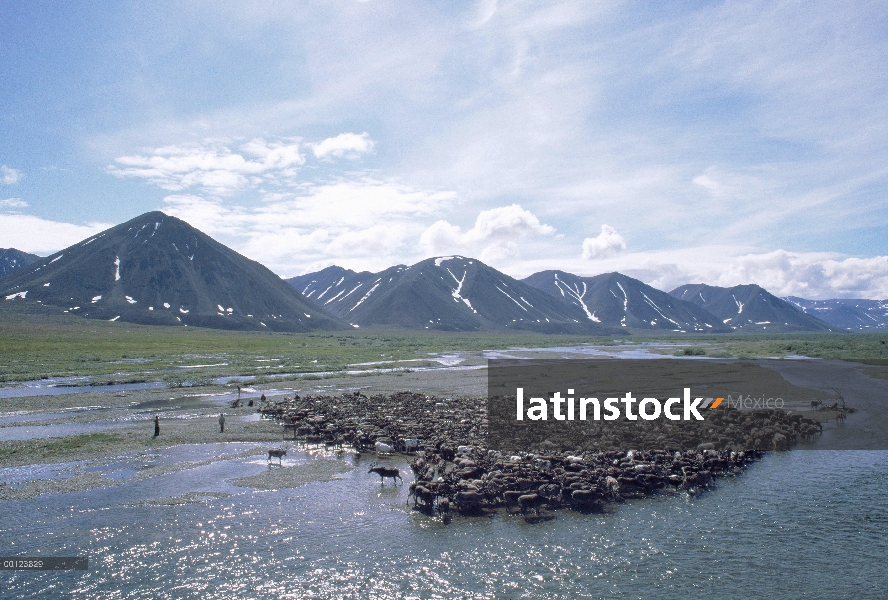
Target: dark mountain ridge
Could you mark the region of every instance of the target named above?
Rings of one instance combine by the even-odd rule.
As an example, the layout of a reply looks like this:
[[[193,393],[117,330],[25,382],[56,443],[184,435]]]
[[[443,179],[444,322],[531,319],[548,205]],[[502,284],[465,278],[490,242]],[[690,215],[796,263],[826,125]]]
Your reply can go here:
[[[669,293],[674,297],[691,302],[710,312],[734,330],[779,332],[786,331],[832,331],[830,325],[812,315],[806,314],[791,304],[771,294],[758,285],[740,285],[728,288],[698,284],[688,284],[674,289]]]
[[[356,272],[334,266],[321,271],[292,278],[287,281],[319,306],[350,323],[361,326],[392,326],[416,329],[455,331],[499,330],[504,331],[522,330],[548,333],[605,334],[613,331],[586,318],[583,312],[500,272],[474,259],[458,256],[447,256],[427,259],[411,266],[398,265],[378,273]]]
[[[42,257],[17,250],[13,248],[7,249],[0,249],[0,278],[4,277],[41,259]]]
[[[812,315],[838,329],[849,331],[879,331],[888,329],[888,300],[847,299],[809,300],[792,296],[782,298],[806,314]]]
[[[184,222],[161,212],[150,212],[91,237],[15,272],[0,281],[4,301],[25,301],[60,307],[66,312],[88,317],[149,324],[188,325],[217,328],[292,331],[347,328],[345,324],[309,302],[263,265],[246,258]]]
[[[730,331],[715,316],[693,304],[677,299],[638,280],[616,272],[603,274],[592,277],[582,277],[561,271],[552,270],[535,273],[521,281],[543,291],[561,302],[579,309],[587,320],[615,327],[690,332],[721,332]]]

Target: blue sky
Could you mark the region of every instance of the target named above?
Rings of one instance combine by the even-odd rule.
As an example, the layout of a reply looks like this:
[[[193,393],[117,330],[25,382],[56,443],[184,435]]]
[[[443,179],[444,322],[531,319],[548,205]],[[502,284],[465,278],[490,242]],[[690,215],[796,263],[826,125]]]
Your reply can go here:
[[[888,5],[877,2],[704,2],[648,3],[598,2],[388,2],[384,1],[65,3],[8,0],[0,4],[0,183],[0,246],[46,254],[151,209],[172,213],[286,277],[333,265],[372,270],[442,254],[470,254],[516,277],[551,267],[586,275],[619,270],[666,290],[689,281],[723,285],[758,283],[777,293],[808,297],[888,297],[888,68]]]

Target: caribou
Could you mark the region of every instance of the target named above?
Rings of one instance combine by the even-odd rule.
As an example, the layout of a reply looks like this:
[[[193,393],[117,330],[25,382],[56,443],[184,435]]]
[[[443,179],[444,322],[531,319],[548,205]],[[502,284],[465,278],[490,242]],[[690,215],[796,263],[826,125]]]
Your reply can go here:
[[[270,462],[273,457],[279,458],[279,465],[282,464],[282,457],[287,455],[286,449],[268,449],[268,462]]]
[[[536,493],[521,495],[518,499],[518,504],[521,509],[522,514],[526,516],[528,509],[533,509],[538,516],[540,508],[545,502],[545,498]]]
[[[371,463],[368,473],[375,473],[379,475],[381,479],[381,484],[384,484],[385,478],[392,478],[394,484],[396,478],[403,481],[397,468],[393,468],[376,466],[376,463]]]
[[[429,482],[423,481],[418,482],[412,482],[410,485],[410,491],[408,495],[407,501],[409,505],[411,495],[414,499],[414,507],[420,504],[425,508],[431,509],[434,504],[437,495],[429,486]]]

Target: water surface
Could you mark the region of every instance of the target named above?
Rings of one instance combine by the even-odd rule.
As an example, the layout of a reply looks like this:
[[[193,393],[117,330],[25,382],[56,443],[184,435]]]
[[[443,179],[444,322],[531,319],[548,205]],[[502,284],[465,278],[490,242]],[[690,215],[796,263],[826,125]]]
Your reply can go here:
[[[406,508],[407,486],[380,485],[363,462],[337,480],[276,491],[258,491],[235,486],[227,480],[268,470],[264,457],[224,460],[171,474],[84,493],[42,496],[27,502],[1,502],[0,545],[11,554],[86,555],[91,559],[89,572],[0,573],[4,597],[51,596],[63,592],[75,598],[215,598],[247,596],[265,598],[560,598],[829,597],[884,598],[888,593],[888,539],[888,508],[883,498],[888,486],[888,451],[792,451],[768,456],[739,477],[720,481],[715,489],[698,498],[668,496],[625,503],[602,515],[584,515],[558,510],[553,520],[528,525],[520,516],[456,518],[448,525]],[[206,496],[184,505],[146,505],[141,501],[196,492],[231,494],[223,497]],[[175,450],[196,458],[222,450],[219,443]],[[306,461],[312,458],[295,452],[290,461]],[[354,465],[354,456],[340,459]]]

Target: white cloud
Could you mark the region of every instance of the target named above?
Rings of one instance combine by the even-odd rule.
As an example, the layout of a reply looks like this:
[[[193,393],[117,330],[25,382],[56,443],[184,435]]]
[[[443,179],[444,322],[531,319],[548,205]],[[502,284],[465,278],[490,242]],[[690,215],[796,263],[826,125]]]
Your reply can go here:
[[[28,206],[27,202],[26,202],[19,198],[8,198],[6,199],[0,200],[0,208],[10,208],[14,209],[19,208],[24,208]]]
[[[310,148],[317,159],[328,159],[332,157],[353,159],[371,151],[375,144],[368,134],[344,133],[315,144],[303,144],[297,137],[272,142],[259,137],[235,147],[230,141],[209,139],[199,143],[171,145],[156,148],[146,153],[122,156],[115,159],[115,164],[107,166],[107,171],[116,177],[144,179],[168,191],[194,190],[220,196],[226,196],[238,191],[257,188],[263,185],[276,184],[297,188],[303,184],[296,177],[300,169],[306,162],[303,146]]]
[[[22,175],[21,171],[9,167],[3,164],[0,168],[0,180],[4,184],[9,185],[17,183],[21,179]]]
[[[0,214],[0,247],[9,248],[14,248],[27,252],[46,255],[71,245],[112,226],[107,223],[91,223],[87,225],[78,225],[44,219],[35,216],[16,214]]]
[[[345,256],[349,257],[362,256],[376,256],[380,255],[391,256],[409,242],[409,228],[402,224],[379,224],[362,230],[347,231],[337,236],[326,246],[325,251],[329,256]]]
[[[707,191],[713,199],[719,199],[750,201],[759,201],[765,198],[773,197],[777,191],[773,185],[773,181],[767,181],[761,176],[745,173],[732,172],[714,165],[707,168],[701,173],[692,179],[692,183]],[[774,173],[766,174],[773,179]]]
[[[888,255],[865,258],[843,256],[835,253],[811,252],[794,252],[781,249],[769,252],[762,252],[740,246],[711,245],[668,250],[626,253],[598,260],[592,263],[579,258],[567,259],[557,257],[523,262],[519,267],[520,272],[509,273],[514,276],[525,277],[535,272],[548,269],[559,269],[586,276],[615,271],[637,278],[654,287],[667,292],[686,283],[702,283],[725,287],[756,283],[777,296],[793,295],[810,299],[853,298],[888,299]]]
[[[260,158],[263,170],[278,169],[286,170],[303,165],[305,161],[304,155],[299,152],[299,143],[267,142],[260,137],[240,146],[240,149],[246,153]]]
[[[601,227],[601,232],[597,237],[584,239],[582,246],[582,258],[588,260],[603,258],[615,255],[626,249],[626,243],[622,236],[611,226],[604,224]]]
[[[245,220],[248,216],[244,209],[236,206],[232,207],[226,206],[219,200],[211,200],[197,195],[187,194],[173,195],[165,197],[163,211],[170,215],[181,219],[211,236],[241,235],[247,232]]]
[[[164,199],[164,211],[189,223],[282,275],[289,276],[303,272],[311,264],[339,262],[354,266],[356,260],[368,268],[383,269],[408,257],[419,259],[415,242],[428,222],[434,219],[456,199],[453,192],[418,190],[396,183],[364,178],[356,180],[307,185],[299,192],[267,194],[262,205],[250,207],[192,194],[171,195]]]
[[[476,28],[484,25],[495,15],[497,8],[497,0],[480,0],[476,5],[476,13],[470,25],[470,27]]]
[[[548,225],[542,224],[536,216],[518,204],[480,211],[472,229],[463,232],[460,227],[441,220],[434,223],[423,232],[419,239],[420,247],[431,255],[458,253],[477,255],[481,260],[488,261],[518,256],[519,252],[517,241],[528,236],[539,235],[544,236],[553,234],[555,229]]]
[[[363,154],[369,153],[373,148],[375,143],[366,132],[359,135],[352,133],[343,133],[335,137],[328,138],[317,144],[311,144],[315,157],[321,159],[327,158],[332,156],[338,158],[344,157],[353,159],[358,157]]]
[[[740,256],[729,264],[720,274],[710,273],[722,285],[736,285],[742,283],[756,283],[780,296],[793,295],[813,299],[822,299],[838,297],[848,297],[882,299],[888,298],[888,256],[878,256],[867,258],[844,257],[823,253],[801,253],[777,250],[772,252]]]
[[[262,212],[274,215],[288,224],[321,226],[340,224],[363,228],[384,222],[426,218],[453,204],[456,198],[454,192],[416,189],[396,182],[382,181],[370,178],[362,178],[311,185],[299,194],[285,194],[270,200]]]
[[[299,167],[305,163],[305,156],[299,151],[299,142],[270,142],[257,138],[239,146],[240,153],[234,152],[224,143],[208,140],[201,144],[173,145],[157,148],[147,154],[121,156],[106,170],[114,176],[142,178],[170,191],[181,191],[193,188],[203,188],[206,192],[217,195],[225,195],[281,177],[292,178]]]

